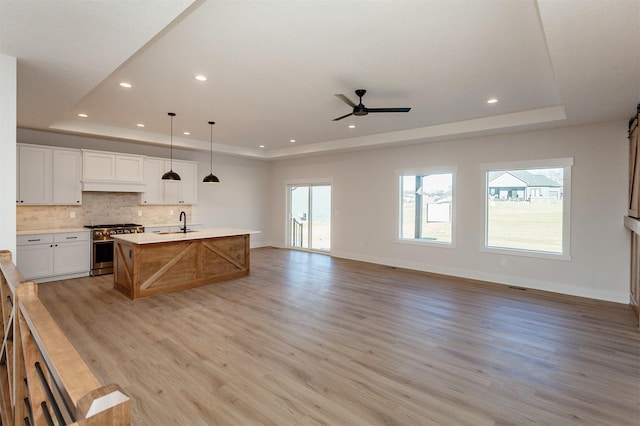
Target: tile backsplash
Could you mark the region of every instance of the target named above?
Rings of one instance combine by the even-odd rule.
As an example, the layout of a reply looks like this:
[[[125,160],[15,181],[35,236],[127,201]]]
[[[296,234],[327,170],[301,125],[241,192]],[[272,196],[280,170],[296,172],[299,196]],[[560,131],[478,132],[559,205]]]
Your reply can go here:
[[[165,205],[157,206],[139,205],[139,194],[135,193],[109,192],[83,192],[82,206],[16,206],[16,227],[18,231],[24,231],[46,229],[74,228],[97,224],[112,223],[139,223],[144,225],[165,224],[178,224],[180,211],[185,211],[190,222],[192,216],[190,205]],[[142,212],[142,216],[138,216],[138,211]],[[75,213],[75,218],[71,218],[72,213]],[[169,213],[173,211],[173,216]]]

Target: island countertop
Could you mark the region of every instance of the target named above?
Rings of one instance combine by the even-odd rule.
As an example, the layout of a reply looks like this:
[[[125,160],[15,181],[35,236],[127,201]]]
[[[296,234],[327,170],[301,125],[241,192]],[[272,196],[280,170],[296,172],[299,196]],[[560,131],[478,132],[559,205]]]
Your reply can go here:
[[[224,237],[239,235],[256,234],[261,233],[261,231],[233,228],[210,228],[212,229],[193,230],[186,233],[180,231],[167,233],[148,233],[122,234],[112,235],[112,238],[121,240],[135,244],[147,244],[169,242],[182,241],[211,238]]]

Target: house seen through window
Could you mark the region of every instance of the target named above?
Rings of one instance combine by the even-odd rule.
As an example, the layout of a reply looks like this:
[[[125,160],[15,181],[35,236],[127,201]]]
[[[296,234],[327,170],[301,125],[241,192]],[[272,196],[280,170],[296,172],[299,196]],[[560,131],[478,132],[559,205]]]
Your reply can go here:
[[[526,252],[568,256],[569,238],[569,225],[570,165],[571,161],[551,161],[558,163],[558,167],[518,169],[514,168],[497,169],[489,167],[486,171],[486,191],[487,196],[486,209],[485,247],[489,249],[500,249]]]

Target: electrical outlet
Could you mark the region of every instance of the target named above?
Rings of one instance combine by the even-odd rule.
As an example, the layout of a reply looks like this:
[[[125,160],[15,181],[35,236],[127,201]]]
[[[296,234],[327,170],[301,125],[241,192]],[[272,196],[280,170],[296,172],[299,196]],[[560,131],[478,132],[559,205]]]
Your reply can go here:
[[[76,212],[70,212],[70,218],[75,219],[76,217]]]
[[[137,213],[138,217],[141,217],[143,215],[141,210],[140,209]]]
[[[169,213],[169,215],[174,215],[174,210],[170,210]]]

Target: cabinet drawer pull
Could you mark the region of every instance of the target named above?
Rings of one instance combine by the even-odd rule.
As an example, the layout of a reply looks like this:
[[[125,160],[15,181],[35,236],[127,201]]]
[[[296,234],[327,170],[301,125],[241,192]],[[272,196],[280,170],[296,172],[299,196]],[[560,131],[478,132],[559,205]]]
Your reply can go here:
[[[37,238],[39,239],[29,239],[26,241],[31,242],[37,242],[41,240],[42,239]]]
[[[76,239],[79,237],[75,236],[67,236],[66,239]]]

